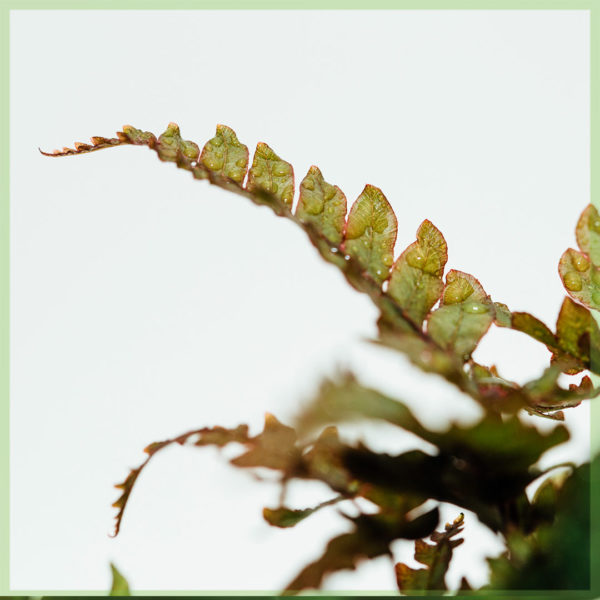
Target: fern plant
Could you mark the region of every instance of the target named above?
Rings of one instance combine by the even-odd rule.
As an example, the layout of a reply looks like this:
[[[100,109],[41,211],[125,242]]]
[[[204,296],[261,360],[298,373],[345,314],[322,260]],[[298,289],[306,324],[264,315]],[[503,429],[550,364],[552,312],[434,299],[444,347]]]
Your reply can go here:
[[[445,575],[465,524],[463,513],[438,532],[439,509],[417,510],[430,500],[456,505],[474,513],[482,523],[505,538],[506,553],[490,560],[489,587],[519,589],[587,589],[589,585],[589,464],[541,470],[535,465],[544,452],[569,439],[563,412],[600,393],[588,374],[600,374],[600,331],[590,309],[600,309],[600,215],[592,204],[585,208],[575,230],[579,250],[568,249],[559,260],[559,272],[567,292],[554,329],[527,312],[512,312],[506,305],[491,299],[475,276],[453,269],[446,272],[447,244],[441,232],[427,219],[418,228],[415,240],[395,258],[397,219],[383,192],[368,184],[347,212],[347,200],[340,188],[327,182],[318,168],[313,165],[301,182],[295,207],[294,168],[264,143],[259,143],[250,166],[248,149],[228,126],[218,125],[215,136],[200,149],[196,143],[182,139],[178,125],[171,123],[159,137],[127,125],[114,138],[92,137],[90,143],[43,154],[54,157],[76,155],[124,145],[148,146],[162,160],[190,172],[196,178],[240,195],[301,226],[322,257],[339,268],[352,287],[370,297],[379,310],[377,343],[401,353],[422,371],[440,376],[481,405],[483,417],[471,427],[454,425],[440,433],[427,429],[403,402],[363,385],[350,372],[323,382],[316,397],[299,414],[292,428],[268,413],[262,432],[252,434],[246,425],[201,427],[147,446],[145,460],[116,486],[122,493],[113,505],[117,510],[114,535],[119,534],[128,501],[139,476],[158,452],[172,444],[221,447],[236,442],[245,449],[230,462],[241,469],[268,468],[280,473],[282,505],[263,509],[264,520],[276,527],[293,527],[321,508],[349,499],[366,498],[377,510],[348,517],[353,529],[330,540],[320,558],[303,568],[285,590],[289,592],[320,587],[327,574],[355,567],[362,560],[391,554],[390,545],[396,539],[415,540],[415,559],[424,566],[416,570],[401,562],[394,567],[400,592],[414,594],[447,589]],[[477,363],[472,354],[492,324],[520,332],[546,347],[552,355],[548,365],[538,377],[522,385],[504,378],[495,367]],[[415,450],[396,455],[377,453],[365,445],[344,442],[336,426],[343,422],[366,419],[389,423],[435,446],[436,454]],[[293,479],[322,481],[332,489],[332,498],[316,506],[296,510],[285,505],[285,486]],[[545,434],[518,418],[521,411],[558,422]],[[586,372],[577,384],[561,385],[563,375],[570,376]],[[533,498],[526,493],[528,485],[544,478]],[[471,589],[465,577],[460,589]]]

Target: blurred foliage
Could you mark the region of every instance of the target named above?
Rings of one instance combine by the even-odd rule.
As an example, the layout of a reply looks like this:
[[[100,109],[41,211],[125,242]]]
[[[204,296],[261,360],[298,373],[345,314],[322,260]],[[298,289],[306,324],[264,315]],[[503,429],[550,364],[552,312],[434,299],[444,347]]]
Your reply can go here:
[[[391,543],[398,539],[415,540],[416,569],[400,561],[395,568],[400,592],[419,594],[447,591],[446,573],[467,521],[462,514],[438,532],[439,507],[426,509],[425,503],[448,503],[472,512],[483,524],[502,535],[507,549],[500,557],[489,557],[489,584],[481,590],[584,590],[590,586],[590,464],[541,471],[537,464],[544,453],[569,439],[567,428],[557,423],[544,434],[521,418],[523,412],[557,421],[564,420],[564,411],[600,394],[588,374],[564,387],[564,378],[586,371],[600,375],[600,330],[590,309],[600,308],[600,216],[592,204],[585,209],[575,229],[579,250],[568,249],[559,260],[559,272],[568,294],[564,299],[554,330],[530,313],[511,311],[505,304],[492,300],[475,276],[451,268],[443,278],[449,251],[442,233],[427,219],[419,226],[415,240],[394,258],[399,222],[381,189],[368,184],[347,212],[346,195],[313,165],[300,183],[298,199],[294,207],[294,168],[265,144],[259,142],[251,164],[248,149],[230,128],[222,124],[203,148],[182,138],[178,125],[171,123],[160,137],[127,125],[113,138],[92,137],[91,144],[76,143],[73,149],[54,150],[49,156],[75,155],[123,145],[143,145],[199,179],[240,195],[301,227],[324,259],[339,268],[351,286],[370,297],[379,310],[377,343],[401,353],[422,371],[441,377],[478,403],[484,415],[469,427],[452,424],[443,432],[429,430],[402,401],[364,386],[350,372],[323,382],[315,398],[301,409],[292,428],[267,414],[263,431],[252,436],[245,424],[235,428],[205,427],[147,446],[147,459],[118,485],[116,536],[136,480],[157,452],[172,444],[222,447],[233,442],[243,449],[230,462],[241,469],[267,468],[279,473],[282,489],[281,506],[263,508],[264,520],[278,528],[291,528],[320,510],[336,505],[351,525],[351,530],[330,540],[319,557],[300,571],[285,593],[318,588],[329,573],[354,568],[363,560],[392,554]],[[480,341],[493,325],[512,329],[543,345],[550,352],[548,365],[538,377],[521,385],[502,377],[495,365],[479,365],[472,357]],[[413,450],[394,455],[376,452],[363,443],[348,444],[338,433],[338,424],[366,420],[387,423],[426,442],[434,451]],[[287,483],[293,479],[322,481],[329,486],[333,494],[312,508],[286,506]],[[128,592],[127,584],[115,570],[114,594]],[[542,481],[534,497],[529,496],[527,486]],[[353,503],[357,516],[348,516],[342,508]],[[471,590],[465,573],[459,591]]]

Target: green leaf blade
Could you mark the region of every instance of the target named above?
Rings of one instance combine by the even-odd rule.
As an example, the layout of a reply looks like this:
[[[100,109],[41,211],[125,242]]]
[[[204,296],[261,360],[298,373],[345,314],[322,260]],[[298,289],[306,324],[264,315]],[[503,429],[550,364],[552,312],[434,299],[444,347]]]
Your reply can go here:
[[[291,164],[281,159],[267,144],[260,142],[257,146],[248,176],[247,189],[251,192],[258,189],[273,195],[281,201],[289,208],[292,206],[294,194],[294,175],[293,168]]]
[[[111,596],[130,596],[131,594],[130,588],[128,583],[124,576],[122,575],[113,563],[110,563],[110,567],[112,576],[112,583],[111,588],[109,594]]]
[[[207,169],[222,176],[226,177],[240,184],[243,182],[247,171],[249,158],[248,148],[239,141],[234,131],[227,126],[219,124],[217,126],[215,136],[204,145],[202,152],[200,156],[200,160]]]
[[[325,181],[320,170],[315,166],[311,166],[307,174],[300,184],[299,198],[296,216],[304,223],[310,223],[328,239],[331,243],[336,245],[342,243],[347,209],[347,202],[345,196],[339,187],[331,185]]]
[[[346,226],[344,246],[344,251],[359,262],[369,276],[380,285],[388,278],[390,269],[393,263],[393,252],[397,234],[397,219],[388,201],[380,189],[370,185],[366,185],[363,191],[351,207]]]
[[[447,258],[447,245],[441,232],[429,221],[425,219],[417,231],[417,241],[410,245],[399,257],[392,269],[389,285],[388,293],[406,312],[416,325],[421,326],[426,316],[440,297],[444,288],[442,277]]]
[[[576,237],[578,245],[582,252],[588,255],[594,265],[600,265],[600,216],[596,207],[590,204],[583,211],[576,227]]]
[[[167,129],[159,137],[155,148],[160,160],[170,162],[178,162],[179,158],[183,157],[190,160],[196,160],[199,156],[200,152],[197,144],[191,141],[184,140],[181,136],[179,126],[175,123],[169,123]]]
[[[586,255],[573,249],[569,248],[563,254],[559,262],[559,272],[564,286],[570,296],[579,302],[592,309],[600,310],[600,268],[590,263]]]
[[[452,269],[446,276],[446,282],[440,307],[431,313],[427,322],[427,330],[432,339],[443,348],[452,350],[464,360],[468,360],[482,337],[486,333],[494,319],[495,311],[492,302],[479,282],[471,275]]]

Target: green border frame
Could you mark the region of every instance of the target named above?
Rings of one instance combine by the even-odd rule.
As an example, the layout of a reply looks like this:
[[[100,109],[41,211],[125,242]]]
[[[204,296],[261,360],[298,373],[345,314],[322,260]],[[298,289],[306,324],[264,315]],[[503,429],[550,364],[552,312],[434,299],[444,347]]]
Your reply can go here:
[[[10,524],[9,501],[9,342],[9,266],[10,262],[9,243],[10,214],[9,191],[9,146],[10,124],[9,101],[9,14],[11,10],[179,10],[218,9],[225,10],[248,9],[340,9],[455,10],[584,10],[590,13],[590,200],[600,208],[597,191],[600,187],[600,0],[357,0],[0,0],[0,64],[2,87],[0,103],[0,138],[5,141],[0,147],[0,287],[2,291],[0,298],[0,595],[35,596],[47,595],[60,596],[107,596],[107,590],[89,591],[25,591],[11,592],[9,586],[9,542]],[[591,473],[591,591],[548,590],[540,591],[495,591],[484,595],[480,593],[467,594],[472,598],[516,598],[520,597],[600,599],[600,463]],[[276,596],[278,592],[260,591],[241,592],[213,591],[145,591],[133,591],[134,596],[232,596],[269,597]],[[591,410],[591,445],[592,455],[600,453],[600,401],[594,401]],[[395,592],[361,592],[311,593],[312,597],[377,597],[398,596]]]

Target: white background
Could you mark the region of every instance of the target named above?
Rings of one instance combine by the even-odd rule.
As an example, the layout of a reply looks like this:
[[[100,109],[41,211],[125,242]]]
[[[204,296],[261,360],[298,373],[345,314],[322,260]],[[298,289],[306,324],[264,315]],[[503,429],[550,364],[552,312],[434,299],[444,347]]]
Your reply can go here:
[[[109,586],[108,560],[114,560],[136,589],[278,590],[308,561],[317,556],[330,536],[348,526],[332,507],[291,530],[271,529],[261,519],[263,505],[276,506],[278,490],[230,467],[216,451],[174,448],[157,457],[133,493],[119,538],[109,539],[116,483],[141,459],[144,445],[203,425],[248,423],[258,432],[266,409],[289,422],[323,377],[350,366],[364,382],[403,398],[428,425],[443,429],[450,420],[473,421],[480,409],[436,377],[421,375],[398,357],[360,341],[375,334],[376,309],[316,255],[302,231],[264,209],[193,179],[145,149],[128,147],[55,161],[38,155],[37,146],[50,150],[95,135],[109,136],[125,122],[159,134],[170,120],[180,123],[184,137],[204,144],[218,123],[230,124],[251,150],[260,139],[294,165],[298,182],[313,163],[353,201],[367,182],[382,188],[399,217],[398,252],[412,241],[419,222],[428,217],[443,231],[449,246],[449,266],[475,274],[494,299],[554,323],[564,294],[555,268],[561,253],[574,242],[573,230],[579,213],[589,201],[588,14],[582,11],[299,11],[265,12],[17,11],[11,14],[11,581],[13,589],[105,589]],[[540,374],[549,353],[517,332],[494,329],[475,355],[480,361],[497,364],[502,375],[522,381]],[[484,556],[499,553],[500,542],[467,514],[464,544],[457,551],[449,583],[467,574],[475,586],[486,581]],[[395,588],[390,560],[383,558],[327,579],[327,589],[370,590]],[[588,408],[580,407],[566,416],[577,437],[545,460],[586,460]],[[417,443],[385,427],[369,438],[374,448],[395,452]],[[331,496],[324,486],[301,484],[291,498],[299,507]],[[395,544],[396,559],[411,563],[412,543]],[[458,509],[447,506],[442,517],[453,519]]]

